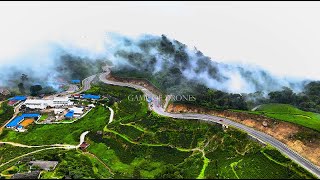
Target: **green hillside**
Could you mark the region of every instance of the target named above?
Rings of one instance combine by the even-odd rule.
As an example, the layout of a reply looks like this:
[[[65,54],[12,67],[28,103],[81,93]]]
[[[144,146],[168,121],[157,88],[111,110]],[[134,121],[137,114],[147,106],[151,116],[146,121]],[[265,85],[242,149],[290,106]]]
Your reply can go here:
[[[88,178],[107,178],[125,179],[129,178],[144,179],[154,178],[158,179],[187,178],[194,179],[198,178],[203,179],[234,179],[238,178],[277,179],[315,178],[311,174],[276,150],[268,146],[264,146],[248,137],[247,134],[232,128],[222,129],[221,125],[208,124],[200,121],[176,119],[160,116],[148,110],[146,101],[131,101],[126,98],[130,95],[142,95],[139,91],[128,88],[100,84],[89,89],[91,93],[101,93],[101,95],[111,95],[119,100],[110,106],[115,112],[114,122],[107,124],[110,113],[105,106],[97,106],[85,117],[72,124],[36,125],[32,125],[25,134],[7,130],[0,136],[0,140],[16,142],[31,145],[37,145],[61,143],[78,144],[80,133],[90,130],[85,140],[90,144],[86,152],[72,150],[68,152],[64,150],[44,151],[28,157],[29,158],[60,161],[55,171],[42,173],[42,178],[62,178],[66,176],[79,179]],[[0,151],[0,163],[6,162],[10,158],[23,153],[24,149],[4,145]],[[6,172],[10,168],[26,167],[27,160],[15,163],[19,160],[0,167],[0,172]]]
[[[285,104],[277,104],[273,103],[271,104],[265,104],[260,106],[256,111],[257,113],[262,114],[269,117],[289,122],[301,125],[315,130],[320,131],[320,114],[316,113],[303,111],[291,105]]]

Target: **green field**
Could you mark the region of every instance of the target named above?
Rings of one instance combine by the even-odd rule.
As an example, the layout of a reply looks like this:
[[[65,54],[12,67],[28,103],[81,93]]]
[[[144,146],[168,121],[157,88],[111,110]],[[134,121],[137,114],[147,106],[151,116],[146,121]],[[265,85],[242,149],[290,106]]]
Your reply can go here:
[[[67,176],[74,178],[190,178],[269,178],[314,178],[311,174],[299,167],[276,150],[269,147],[265,147],[250,138],[243,132],[230,128],[223,130],[220,125],[209,124],[194,120],[180,120],[160,116],[148,110],[146,101],[129,101],[127,95],[141,95],[141,92],[132,89],[99,84],[99,86],[95,86],[88,92],[103,95],[111,95],[119,100],[110,107],[116,112],[113,122],[107,125],[110,113],[106,107],[97,106],[83,118],[72,124],[36,125],[31,125],[27,133],[18,133],[8,129],[0,136],[0,140],[17,142],[30,145],[51,144],[59,143],[78,144],[80,133],[89,130],[86,140],[90,145],[87,153],[76,151],[55,150],[39,153],[31,156],[36,159],[55,160],[59,161],[57,169],[52,172],[44,172],[41,178],[62,178]],[[22,150],[14,148],[0,152],[4,157],[9,153],[10,157]],[[4,169],[0,167],[0,172],[8,168]],[[102,130],[102,134],[97,132]]]
[[[40,122],[46,120],[47,119],[49,115],[47,114],[42,114],[39,120]]]
[[[0,125],[1,125],[12,117],[14,113],[14,109],[13,107],[8,105],[8,103],[7,105],[8,101],[5,101],[1,103],[0,106]]]
[[[320,132],[320,114],[316,113],[303,111],[296,108],[291,105],[285,104],[262,104],[255,112],[254,110],[255,113],[264,115],[272,118],[297,124],[313,129]]]

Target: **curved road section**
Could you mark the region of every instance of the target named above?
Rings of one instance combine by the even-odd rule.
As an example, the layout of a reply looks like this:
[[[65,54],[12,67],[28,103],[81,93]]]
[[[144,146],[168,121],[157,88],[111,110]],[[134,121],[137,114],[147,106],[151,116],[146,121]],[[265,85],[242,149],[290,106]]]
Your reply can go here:
[[[186,113],[176,114],[178,113],[169,113],[165,111],[159,103],[159,101],[154,100],[150,103],[152,103],[152,109],[157,113],[164,116],[181,119],[196,119],[204,121],[211,123],[217,123],[226,125],[231,126],[237,128],[246,132],[250,135],[263,142],[267,143],[276,148],[281,152],[287,156],[301,166],[308,170],[320,179],[320,168],[315,165],[292,150],[287,146],[283,143],[276,139],[262,132],[258,131],[254,129],[228,119],[211,115],[202,114]],[[107,66],[103,68],[104,72],[99,75],[99,80],[105,83],[113,85],[129,87],[143,91],[145,95],[151,98],[156,96],[150,91],[141,86],[127,83],[111,81],[105,77],[110,73],[110,69]]]

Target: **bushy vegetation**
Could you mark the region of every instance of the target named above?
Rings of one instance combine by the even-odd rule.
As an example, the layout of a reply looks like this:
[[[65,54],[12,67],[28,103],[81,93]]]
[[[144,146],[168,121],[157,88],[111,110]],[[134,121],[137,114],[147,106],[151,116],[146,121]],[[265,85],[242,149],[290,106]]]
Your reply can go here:
[[[82,80],[87,77],[91,75],[95,74],[101,71],[101,67],[102,67],[104,62],[103,61],[98,59],[94,60],[87,58],[76,56],[69,54],[63,54],[57,59],[55,68],[59,75],[60,76],[67,80],[78,79]]]
[[[16,157],[32,151],[38,150],[40,148],[28,148],[16,147],[9,145],[5,145],[7,144],[0,146],[0,165]]]
[[[281,103],[290,104],[302,110],[307,111],[316,112],[320,113],[320,81],[313,81],[306,84],[306,85],[301,93],[294,93],[291,89],[287,88],[285,88],[281,91],[277,91],[269,93],[269,98],[266,102],[277,103]]]
[[[12,117],[14,113],[14,109],[13,107],[8,105],[8,103],[7,105],[8,101],[5,101],[1,103],[0,106],[0,125],[1,125]]]
[[[88,150],[95,154],[110,166],[116,178],[128,178],[132,177],[149,178],[196,178],[204,171],[203,178],[235,178],[238,176],[241,178],[289,178],[293,175],[296,177],[314,177],[307,172],[287,167],[292,161],[285,162],[282,166],[269,157],[273,157],[277,160],[284,156],[280,154],[274,153],[266,157],[267,152],[263,153],[264,148],[256,142],[250,140],[247,135],[236,130],[230,129],[224,132],[220,126],[216,125],[208,125],[199,121],[177,120],[160,116],[145,110],[146,103],[133,102],[123,99],[112,107],[116,113],[113,123],[106,126],[104,136],[98,136],[90,133],[90,139],[95,142]],[[236,169],[236,173],[240,172],[236,176],[231,165],[240,160],[245,162],[246,166]],[[204,166],[204,157],[208,159],[209,163],[207,167]],[[266,161],[268,164],[268,169],[264,171],[264,165]],[[252,174],[240,174],[250,170]],[[260,167],[260,171],[255,171],[254,167]],[[127,113],[127,111],[134,112],[134,115]],[[203,148],[204,156],[201,151]]]
[[[53,171],[44,171],[41,175],[41,179],[58,179],[56,178],[62,179],[66,178],[79,179],[101,179],[110,178],[111,174],[107,171],[105,169],[102,164],[90,156],[83,154],[79,151],[55,150],[51,150],[43,151],[27,156],[21,159],[17,162],[12,164],[9,166],[12,172],[7,174],[13,174],[19,172],[26,172],[30,170],[28,163],[31,160],[57,161],[58,161],[58,165],[56,167]],[[0,172],[6,172],[8,167],[8,166],[0,168]],[[17,149],[15,146],[13,149]],[[24,148],[22,149],[29,150]],[[15,170],[14,173],[12,170]]]

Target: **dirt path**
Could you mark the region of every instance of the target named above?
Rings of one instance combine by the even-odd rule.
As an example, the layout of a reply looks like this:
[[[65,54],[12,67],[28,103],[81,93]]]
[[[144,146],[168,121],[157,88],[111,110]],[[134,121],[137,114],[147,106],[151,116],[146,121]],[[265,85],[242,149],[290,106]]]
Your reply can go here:
[[[103,164],[103,166],[107,169],[109,169],[107,170],[111,173],[110,174],[114,175],[114,174],[111,169],[110,167],[109,167],[101,160],[95,155],[89,152],[84,152],[84,154],[88,155],[96,159],[102,164]]]
[[[22,155],[12,159],[0,165],[0,167],[1,167],[9,163],[19,159],[26,156],[37,153],[42,151],[54,149],[65,149],[65,147],[49,147],[51,148],[46,148],[38,150],[28,153]]]
[[[52,149],[65,149],[67,150],[78,149],[83,142],[84,142],[85,138],[85,136],[90,132],[88,131],[84,131],[80,136],[80,140],[78,145],[77,146],[73,145],[65,144],[57,144],[49,145],[31,146],[22,144],[13,142],[0,142],[0,144],[7,144],[18,147],[27,148],[35,148],[44,147],[48,147],[50,148],[46,148],[30,152],[12,159],[0,165],[0,167],[1,167],[11,162],[23,157],[39,152]]]
[[[108,107],[111,113],[110,115],[108,124],[110,124],[113,120],[114,114],[114,110],[112,108]]]

